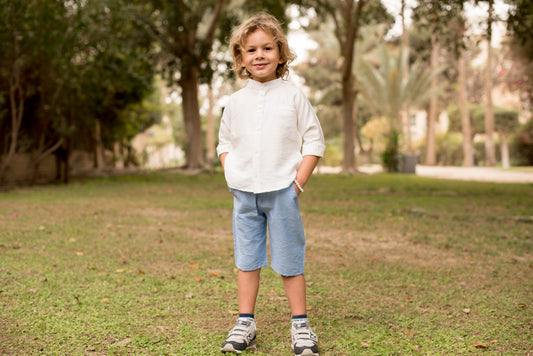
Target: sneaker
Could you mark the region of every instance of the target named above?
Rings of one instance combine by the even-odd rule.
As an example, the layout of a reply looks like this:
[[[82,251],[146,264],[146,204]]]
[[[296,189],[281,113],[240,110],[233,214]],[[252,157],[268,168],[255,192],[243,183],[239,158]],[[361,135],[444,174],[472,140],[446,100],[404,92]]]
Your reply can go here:
[[[296,356],[305,355],[319,356],[317,343],[318,339],[316,335],[310,327],[308,321],[294,324],[291,330],[292,341],[292,345],[294,352]]]
[[[253,320],[249,320],[237,319],[237,325],[230,331],[226,340],[222,345],[221,350],[222,353],[230,352],[234,353],[239,354],[246,349],[255,347],[256,343],[256,325]]]

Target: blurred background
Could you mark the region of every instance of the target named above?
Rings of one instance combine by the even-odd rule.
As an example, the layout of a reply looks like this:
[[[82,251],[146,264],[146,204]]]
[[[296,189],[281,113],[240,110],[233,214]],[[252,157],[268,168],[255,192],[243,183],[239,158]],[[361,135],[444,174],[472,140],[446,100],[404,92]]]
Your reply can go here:
[[[220,169],[215,152],[220,116],[228,96],[246,83],[233,75],[227,44],[232,28],[259,10],[269,12],[282,21],[297,59],[292,65],[289,80],[304,89],[316,111],[324,129],[328,148],[318,170],[353,173],[372,165],[389,172],[413,173],[415,164],[426,165],[508,167],[533,165],[533,123],[531,114],[533,78],[533,3],[529,0],[298,0],[202,0],[0,0],[0,185],[66,182],[76,175],[148,169],[177,168],[195,171]]]

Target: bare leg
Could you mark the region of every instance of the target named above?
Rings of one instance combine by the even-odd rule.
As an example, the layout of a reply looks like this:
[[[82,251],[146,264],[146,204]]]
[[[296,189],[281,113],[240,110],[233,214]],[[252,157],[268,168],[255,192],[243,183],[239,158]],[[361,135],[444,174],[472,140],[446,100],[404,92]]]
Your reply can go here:
[[[239,313],[244,314],[254,314],[255,305],[258,293],[260,277],[260,269],[252,271],[246,271],[238,270],[238,291]]]
[[[285,292],[288,300],[292,315],[302,315],[306,314],[306,292],[305,279],[303,273],[302,275],[294,276],[289,277],[283,276],[283,280]]]

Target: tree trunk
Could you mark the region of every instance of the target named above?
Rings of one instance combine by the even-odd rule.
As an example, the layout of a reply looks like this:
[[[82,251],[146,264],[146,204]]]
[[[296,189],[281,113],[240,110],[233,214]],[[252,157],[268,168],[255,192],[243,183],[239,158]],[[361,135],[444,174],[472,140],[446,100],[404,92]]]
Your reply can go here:
[[[355,148],[353,130],[354,130],[353,113],[353,108],[355,100],[355,91],[353,90],[354,76],[350,73],[348,77],[342,79],[342,90],[343,104],[342,108],[343,118],[344,141],[343,146],[343,171],[347,173],[356,171],[356,165]]]
[[[501,134],[501,141],[500,146],[501,144],[501,150],[502,166],[505,170],[506,169],[510,168],[510,163],[509,146],[508,139],[506,135],[505,134]]]
[[[212,169],[214,160],[216,155],[215,151],[216,147],[215,132],[215,116],[213,111],[215,104],[215,100],[212,87],[210,86],[208,89],[208,96],[209,106],[207,114],[206,140],[206,155],[207,165],[209,169]]]
[[[411,125],[411,120],[410,115],[409,108],[405,107],[401,109],[400,119],[403,124],[405,134],[406,144],[406,149],[409,154],[413,154],[413,143]],[[403,52],[408,51],[409,45],[409,40],[408,33],[406,29],[405,13],[406,11],[406,4],[405,0],[401,0],[401,21],[402,25],[401,46],[401,51]],[[402,80],[406,80],[409,75],[409,61],[405,61],[405,66],[406,67],[402,68],[403,72],[403,76]]]
[[[187,139],[187,168],[192,169],[202,168],[204,162],[203,157],[203,145],[201,123],[199,111],[198,91],[199,69],[191,65],[192,66],[182,66],[181,77],[179,83],[182,89],[182,97],[183,101],[182,105],[183,111],[184,123]]]
[[[98,170],[102,169],[104,166],[104,150],[102,141],[101,136],[101,125],[99,119],[95,120],[94,143],[95,147],[94,148],[94,167]]]
[[[470,118],[469,115],[467,100],[466,81],[466,59],[465,61],[463,50],[461,50],[458,60],[459,93],[459,107],[461,116],[463,143],[463,155],[464,153],[463,165],[469,167],[473,166],[473,150]]]
[[[428,113],[426,140],[426,165],[432,166],[436,164],[436,145],[435,141],[436,129],[435,129],[437,117],[437,109],[438,99],[435,95],[430,98]],[[437,67],[437,65],[439,50],[439,45],[436,32],[434,31],[431,36],[432,49],[431,54],[431,67],[434,71]],[[437,86],[437,79],[435,76],[431,81],[430,88],[431,91],[435,91]]]
[[[341,77],[342,87],[342,104],[343,126],[343,164],[342,169],[344,173],[356,172],[355,142],[353,133],[354,127],[354,106],[357,95],[355,88],[355,77],[352,68],[353,61],[355,53],[356,41],[360,24],[359,21],[361,15],[362,9],[366,4],[367,0],[358,0],[356,4],[350,1],[341,4],[339,9],[344,22],[343,25],[336,21],[336,35],[344,60],[343,60]],[[356,6],[355,10],[352,6]]]
[[[18,136],[23,117],[25,96],[24,98],[24,91],[21,82],[21,70],[19,66],[19,59],[20,55],[19,46],[19,39],[17,35],[17,25],[15,22],[15,5],[11,3],[12,24],[13,28],[13,56],[11,63],[10,73],[8,81],[9,95],[9,101],[11,116],[11,132],[7,154],[3,156],[1,151],[0,154],[0,183],[5,178],[5,174],[14,154],[15,154],[18,143]]]
[[[487,60],[485,76],[486,92],[485,130],[486,136],[485,147],[486,145],[486,160],[485,164],[488,166],[494,166],[496,162],[494,140],[494,119],[492,97],[492,48],[491,43],[492,33],[491,24],[492,26],[493,6],[492,1],[489,1],[489,6],[487,38]]]

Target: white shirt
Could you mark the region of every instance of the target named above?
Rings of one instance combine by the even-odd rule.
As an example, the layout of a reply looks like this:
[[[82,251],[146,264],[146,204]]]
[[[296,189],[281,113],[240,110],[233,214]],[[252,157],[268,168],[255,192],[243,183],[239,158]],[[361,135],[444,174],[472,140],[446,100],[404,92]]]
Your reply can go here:
[[[309,101],[299,88],[279,78],[278,79],[262,83],[250,79],[244,88],[231,95],[223,113],[220,127],[217,154],[228,153],[225,160],[225,175],[228,186],[234,189],[256,193],[260,193],[278,190],[288,187],[295,177],[304,155],[323,156],[325,149],[323,133],[317,117]]]

